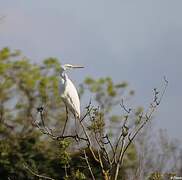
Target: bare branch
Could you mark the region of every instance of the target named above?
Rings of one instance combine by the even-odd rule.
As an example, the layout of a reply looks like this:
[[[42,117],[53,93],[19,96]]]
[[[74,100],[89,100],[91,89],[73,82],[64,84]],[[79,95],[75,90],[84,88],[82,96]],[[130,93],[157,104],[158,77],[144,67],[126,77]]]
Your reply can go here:
[[[81,121],[80,120],[80,124],[86,137],[88,144],[88,146],[92,154],[94,159],[95,159],[95,161],[99,162],[99,160],[96,156],[92,148],[91,141],[89,136],[87,132],[85,127]]]
[[[41,178],[51,180],[56,180],[54,179],[53,178],[42,175],[40,175],[36,173],[26,165],[24,164],[23,163],[24,168],[28,170],[30,173],[39,178]]]
[[[114,153],[113,154],[112,163],[117,163],[116,156],[119,144],[120,144],[121,139],[127,135],[126,133],[126,129],[128,132],[128,127],[126,125],[128,119],[128,115],[126,116],[125,117],[124,122],[121,128],[121,134],[120,134],[115,146]],[[121,147],[123,148],[122,145]]]
[[[108,136],[108,134],[106,134],[106,136],[102,138],[106,138],[107,142],[107,144],[109,144],[113,153],[114,153],[114,148]]]
[[[124,100],[122,99],[120,104],[121,108],[122,108],[129,114],[131,112],[131,108],[127,109],[124,104]]]
[[[38,111],[39,112],[43,127],[39,126],[34,120],[34,125],[44,134],[49,136],[55,140],[62,140],[67,138],[71,138],[78,142],[81,140],[87,143],[88,149],[89,149],[94,160],[99,163],[100,168],[101,166],[103,177],[109,180],[111,171],[114,171],[113,177],[113,179],[117,180],[120,168],[123,162],[124,156],[127,150],[136,137],[139,133],[144,127],[152,118],[153,113],[154,113],[161,102],[166,90],[168,85],[168,81],[164,77],[165,84],[164,88],[161,93],[155,88],[154,91],[154,96],[151,103],[149,107],[145,113],[143,112],[138,116],[140,121],[134,128],[130,129],[128,123],[130,117],[131,109],[126,107],[122,98],[120,106],[125,112],[125,118],[122,124],[121,128],[121,132],[118,137],[114,146],[112,144],[107,134],[104,136],[102,129],[103,128],[102,121],[101,113],[99,113],[99,108],[91,107],[91,100],[87,108],[86,106],[87,111],[83,117],[79,120],[78,120],[82,130],[83,136],[77,134],[75,135],[64,135],[64,133],[68,119],[68,111],[66,107],[66,120],[65,124],[63,128],[63,132],[61,136],[57,136],[53,134],[51,129],[45,127],[44,120],[44,110],[40,107]],[[95,140],[97,144],[97,151],[94,151],[94,148],[90,133],[88,128],[83,121],[88,115],[91,122],[96,123],[96,127],[93,126],[93,130],[91,129],[93,131]],[[87,165],[93,180],[95,179],[93,172],[89,163],[87,155],[84,149],[84,154]],[[97,126],[97,119],[101,124]],[[109,152],[111,148],[112,153]],[[109,163],[109,169],[107,166]]]
[[[45,134],[49,136],[54,140],[61,140],[71,138],[75,140],[76,141],[82,140],[84,141],[88,141],[87,139],[80,136],[76,134],[77,135],[62,135],[58,136],[53,134],[52,129],[45,127],[42,128],[37,122],[36,124],[36,119],[35,121],[32,115],[32,122],[33,126],[37,127],[43,134]],[[44,120],[44,119],[41,111],[40,115],[42,123]]]
[[[92,179],[95,180],[95,178],[93,172],[89,163],[88,158],[86,154],[86,151],[84,149],[84,154],[87,165],[91,175]]]
[[[165,84],[164,88],[161,94],[160,99],[158,96],[159,92],[155,89],[154,90],[154,99],[152,104],[151,102],[151,107],[150,105],[148,109],[143,118],[143,114],[140,116],[141,120],[144,118],[144,121],[139,124],[136,129],[135,128],[133,133],[125,134],[128,136],[128,140],[129,140],[127,144],[125,145],[124,146],[125,140],[125,136],[122,136],[121,146],[119,158],[117,162],[117,164],[115,176],[115,180],[117,180],[118,175],[120,167],[122,164],[122,163],[125,153],[130,145],[141,130],[146,125],[148,121],[152,119],[152,115],[155,111],[160,103],[164,95],[168,85],[168,81],[164,77]],[[158,97],[159,98],[159,102],[158,99]]]

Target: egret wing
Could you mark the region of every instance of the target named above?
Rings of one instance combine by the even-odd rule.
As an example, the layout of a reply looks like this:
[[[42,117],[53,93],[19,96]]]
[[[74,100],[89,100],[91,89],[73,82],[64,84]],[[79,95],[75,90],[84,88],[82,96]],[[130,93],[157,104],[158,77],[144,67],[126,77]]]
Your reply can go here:
[[[78,94],[76,88],[70,79],[68,77],[67,81],[64,95],[65,96],[64,98],[64,102],[65,100],[68,107],[71,111],[75,115],[79,118],[80,118],[80,102]]]

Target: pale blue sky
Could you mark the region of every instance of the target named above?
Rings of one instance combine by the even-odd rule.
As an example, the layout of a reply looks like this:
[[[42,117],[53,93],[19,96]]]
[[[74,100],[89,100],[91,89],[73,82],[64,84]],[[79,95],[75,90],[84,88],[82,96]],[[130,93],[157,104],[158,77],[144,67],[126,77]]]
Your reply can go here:
[[[82,81],[88,75],[96,77],[111,76],[117,82],[125,80],[129,82],[132,88],[136,89],[135,102],[136,105],[145,105],[150,101],[152,88],[160,86],[164,75],[169,79],[169,86],[166,94],[154,121],[156,125],[167,130],[172,137],[182,137],[182,117],[181,119],[182,84],[181,80],[182,74],[182,1],[178,0],[173,1],[169,0],[154,0],[150,1],[142,0],[135,1],[113,0],[56,0],[52,1],[48,0],[33,0],[29,1],[19,0],[0,0],[0,16],[5,14],[6,18],[0,24],[0,48],[8,46],[12,49],[20,49],[24,54],[35,62],[37,62],[47,57],[53,56],[58,58],[64,62],[82,64],[86,67],[83,71],[72,72],[73,78],[77,83]]]

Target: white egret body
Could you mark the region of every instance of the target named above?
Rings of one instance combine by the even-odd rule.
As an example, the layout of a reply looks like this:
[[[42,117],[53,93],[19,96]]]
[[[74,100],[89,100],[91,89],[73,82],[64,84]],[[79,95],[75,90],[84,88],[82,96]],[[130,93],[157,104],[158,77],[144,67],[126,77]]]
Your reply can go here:
[[[73,83],[68,77],[65,71],[69,69],[76,68],[84,68],[81,66],[72,65],[68,64],[66,64],[62,66],[61,69],[60,77],[61,77],[59,88],[61,97],[65,104],[68,108],[73,114],[76,118],[80,119],[80,102],[78,94],[76,89]]]

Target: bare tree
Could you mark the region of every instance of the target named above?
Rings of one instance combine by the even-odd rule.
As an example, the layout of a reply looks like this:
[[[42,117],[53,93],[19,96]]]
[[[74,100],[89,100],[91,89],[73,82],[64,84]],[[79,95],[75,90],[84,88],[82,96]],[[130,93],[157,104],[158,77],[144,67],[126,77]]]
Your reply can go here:
[[[152,101],[149,106],[149,108],[145,111],[143,110],[138,116],[138,123],[134,126],[130,126],[130,122],[132,121],[132,114],[133,110],[126,107],[123,100],[120,102],[121,109],[125,111],[123,115],[124,119],[120,127],[120,134],[115,138],[114,143],[106,132],[105,135],[103,129],[105,125],[103,121],[104,121],[103,115],[100,111],[99,107],[95,108],[91,103],[86,107],[87,111],[84,115],[79,122],[81,132],[75,135],[69,134],[64,135],[65,129],[65,125],[63,128],[63,133],[60,135],[55,135],[51,129],[45,126],[45,111],[43,107],[39,107],[37,110],[40,115],[42,125],[38,125],[32,115],[32,121],[35,127],[36,127],[43,133],[49,136],[55,140],[62,140],[70,138],[74,140],[79,143],[84,143],[89,150],[91,154],[93,159],[98,163],[102,171],[102,175],[105,180],[117,180],[119,176],[119,172],[123,165],[124,156],[125,156],[128,149],[133,142],[136,137],[145,126],[152,118],[153,113],[155,112],[157,108],[160,104],[165,92],[168,85],[168,81],[164,77],[164,84],[165,82],[164,89],[160,92],[156,88],[153,90],[154,94]],[[84,151],[84,158],[88,167],[92,179],[95,180],[94,173],[92,170],[91,164],[89,163],[89,159],[85,150]],[[68,119],[68,113],[66,110],[66,123]]]

